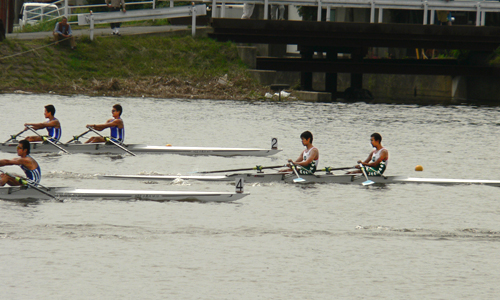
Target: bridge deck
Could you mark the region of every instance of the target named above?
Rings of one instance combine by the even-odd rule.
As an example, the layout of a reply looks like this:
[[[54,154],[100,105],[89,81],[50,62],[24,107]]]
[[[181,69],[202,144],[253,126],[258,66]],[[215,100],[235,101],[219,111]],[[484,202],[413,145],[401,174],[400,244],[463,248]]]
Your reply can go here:
[[[221,41],[229,41],[249,43],[294,44],[305,46],[343,47],[383,47],[406,48],[457,49],[480,51],[494,51],[500,44],[500,27],[450,26],[425,25],[409,24],[363,23],[328,22],[295,21],[216,19],[211,21],[215,32],[209,36]]]

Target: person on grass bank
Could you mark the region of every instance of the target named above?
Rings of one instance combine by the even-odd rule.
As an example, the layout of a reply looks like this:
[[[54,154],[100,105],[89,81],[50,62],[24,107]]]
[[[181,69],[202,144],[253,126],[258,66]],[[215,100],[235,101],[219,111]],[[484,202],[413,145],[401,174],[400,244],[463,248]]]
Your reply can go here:
[[[125,0],[105,0],[105,2],[110,12],[113,12],[120,11],[120,6],[122,6],[122,9],[121,9],[123,13],[126,13],[126,9]],[[111,23],[111,28],[113,32],[113,35],[121,36],[119,29],[121,25],[121,23]]]
[[[76,42],[74,37],[72,34],[71,26],[68,24],[67,19],[66,17],[63,17],[61,21],[56,23],[53,33],[55,40],[56,45],[61,41],[69,40],[70,46],[72,50],[76,49]]]

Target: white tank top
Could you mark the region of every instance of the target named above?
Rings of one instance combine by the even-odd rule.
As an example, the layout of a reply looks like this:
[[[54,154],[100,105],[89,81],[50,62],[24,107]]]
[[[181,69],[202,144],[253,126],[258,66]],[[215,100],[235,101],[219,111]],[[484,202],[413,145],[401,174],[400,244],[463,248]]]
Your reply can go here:
[[[313,149],[317,149],[316,147],[312,147],[312,148],[308,150],[304,150],[303,155],[303,161],[307,161],[311,154],[311,152]],[[319,157],[316,159],[312,161],[315,163],[315,167],[317,168],[319,163]]]
[[[375,162],[380,158],[382,150],[386,149],[384,147],[382,148],[381,149],[377,151],[377,150],[374,151],[372,157],[372,162]],[[386,157],[388,158],[384,161],[387,166],[388,164],[389,157]]]

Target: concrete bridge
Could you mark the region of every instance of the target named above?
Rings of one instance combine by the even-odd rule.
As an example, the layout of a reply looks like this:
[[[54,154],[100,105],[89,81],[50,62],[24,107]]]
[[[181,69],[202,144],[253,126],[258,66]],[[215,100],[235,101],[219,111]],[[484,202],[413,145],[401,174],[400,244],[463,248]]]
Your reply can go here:
[[[337,74],[342,73],[350,73],[350,88],[355,89],[363,89],[363,74],[447,75],[453,77],[459,84],[465,84],[467,78],[481,78],[482,81],[500,78],[500,68],[488,65],[487,58],[500,44],[500,27],[450,26],[436,26],[413,24],[363,23],[292,21],[247,20],[231,19],[212,19],[212,26],[214,31],[210,36],[220,41],[230,41],[242,43],[297,45],[300,53],[299,57],[288,56],[280,57],[257,57],[255,69],[300,72],[300,82],[302,90],[313,91],[313,72],[325,73],[325,91],[331,93],[333,97],[341,95],[337,91]],[[468,50],[468,56],[464,59],[415,59],[409,58],[377,59],[367,58],[368,50],[375,47],[385,47],[405,49],[413,49],[422,48],[431,49]],[[324,53],[327,55],[315,55],[315,53]],[[460,96],[467,99],[467,94]]]

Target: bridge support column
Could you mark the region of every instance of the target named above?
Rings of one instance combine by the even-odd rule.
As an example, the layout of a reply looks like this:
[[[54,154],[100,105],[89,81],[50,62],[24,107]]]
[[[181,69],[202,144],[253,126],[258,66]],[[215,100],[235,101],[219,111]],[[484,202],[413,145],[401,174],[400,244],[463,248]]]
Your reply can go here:
[[[363,83],[363,74],[357,74],[351,73],[351,88],[358,89],[362,89]],[[364,54],[365,56],[367,48],[364,52],[362,48],[356,48],[351,54],[351,61],[357,62],[361,62],[363,58]]]
[[[338,77],[337,73],[326,73],[325,76],[325,91],[331,93],[332,95],[332,101],[336,101],[337,87],[337,81]],[[327,51],[326,61],[332,61],[337,59],[338,53],[335,51]]]
[[[312,84],[313,80],[312,76],[312,72],[301,72],[301,89],[307,91],[312,91]],[[301,50],[301,58],[304,60],[312,60],[314,52],[308,49],[309,50]]]

